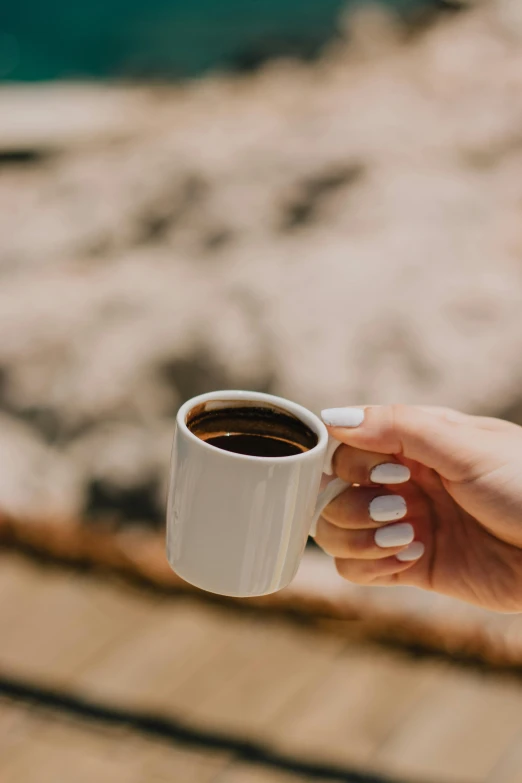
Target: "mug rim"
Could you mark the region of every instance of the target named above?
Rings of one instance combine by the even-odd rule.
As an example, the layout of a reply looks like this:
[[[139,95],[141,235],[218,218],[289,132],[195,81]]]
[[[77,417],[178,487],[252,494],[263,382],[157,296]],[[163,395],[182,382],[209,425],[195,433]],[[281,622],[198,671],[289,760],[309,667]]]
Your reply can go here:
[[[176,425],[190,440],[197,442],[200,446],[213,452],[223,458],[245,460],[266,465],[270,463],[277,464],[287,464],[316,456],[318,450],[326,450],[328,442],[328,432],[326,427],[318,416],[303,406],[285,398],[265,393],[245,390],[220,390],[218,391],[205,393],[189,399],[181,405],[176,415]],[[258,402],[275,405],[287,411],[295,416],[314,431],[318,438],[317,443],[310,449],[299,454],[282,457],[268,457],[243,454],[227,451],[217,448],[197,437],[187,426],[186,419],[189,412],[196,406],[212,400]]]

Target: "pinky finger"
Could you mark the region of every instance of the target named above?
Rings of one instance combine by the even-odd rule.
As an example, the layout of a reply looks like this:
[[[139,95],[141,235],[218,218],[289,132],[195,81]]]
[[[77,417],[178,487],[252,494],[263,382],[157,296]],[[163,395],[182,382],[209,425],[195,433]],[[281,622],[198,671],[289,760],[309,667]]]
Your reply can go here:
[[[338,572],[345,580],[362,585],[384,585],[393,584],[395,575],[401,574],[416,564],[424,552],[424,546],[419,542],[414,542],[399,555],[403,558],[411,558],[400,560],[395,556],[375,560],[347,559],[336,558],[335,563]]]

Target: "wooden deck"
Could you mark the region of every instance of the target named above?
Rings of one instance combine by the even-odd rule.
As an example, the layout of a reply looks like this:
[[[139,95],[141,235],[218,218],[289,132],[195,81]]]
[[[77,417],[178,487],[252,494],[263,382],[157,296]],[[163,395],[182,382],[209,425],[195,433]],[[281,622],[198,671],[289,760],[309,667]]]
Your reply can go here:
[[[505,674],[468,669],[437,658],[414,658],[393,649],[353,641],[265,614],[246,613],[206,603],[191,596],[166,597],[70,570],[44,567],[7,552],[0,557],[0,783],[167,783],[297,783],[305,779],[361,781],[418,781],[422,783],[522,783],[522,680]]]

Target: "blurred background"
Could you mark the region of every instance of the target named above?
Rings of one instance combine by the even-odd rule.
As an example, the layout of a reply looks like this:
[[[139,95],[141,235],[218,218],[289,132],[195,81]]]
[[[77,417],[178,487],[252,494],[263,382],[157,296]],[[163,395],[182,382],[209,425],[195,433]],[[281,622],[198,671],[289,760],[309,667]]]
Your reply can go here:
[[[280,603],[236,607],[192,594],[167,575],[162,548],[166,486],[174,416],[180,403],[196,394],[218,388],[247,388],[281,394],[316,410],[337,405],[394,402],[441,404],[522,422],[522,9],[520,0],[393,0],[377,3],[331,0],[152,0],[94,0],[87,4],[22,0],[0,8],[0,539],[0,780],[19,783],[68,780],[238,782],[319,780],[520,783],[522,776],[521,624],[408,592],[372,596],[340,583],[317,552],[309,549],[299,580]]]

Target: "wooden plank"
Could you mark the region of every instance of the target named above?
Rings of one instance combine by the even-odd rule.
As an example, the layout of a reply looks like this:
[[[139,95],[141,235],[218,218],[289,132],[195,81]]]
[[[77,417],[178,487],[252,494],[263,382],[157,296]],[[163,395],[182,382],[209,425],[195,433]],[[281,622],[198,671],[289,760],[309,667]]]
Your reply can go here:
[[[85,577],[40,569],[23,569],[15,575],[6,600],[0,600],[0,671],[31,679],[43,679],[47,684],[64,685],[70,682],[73,674],[108,645],[122,639],[128,630],[146,626],[153,603],[150,598],[132,591],[119,591],[109,584],[96,582]],[[14,611],[7,603],[16,606]]]
[[[36,594],[41,583],[41,573],[28,562],[19,557],[7,556],[3,553],[0,557],[0,641],[3,643],[14,626],[18,624],[31,609]]]
[[[167,709],[192,721],[219,726],[220,730],[233,729],[254,731],[269,720],[281,705],[286,705],[292,694],[323,671],[324,664],[345,644],[342,639],[324,636],[313,639],[310,631],[303,634],[283,623],[257,618],[237,616],[195,601],[186,600],[154,610],[155,620],[149,624],[146,635],[139,627],[123,647],[117,644],[104,650],[104,656],[88,667],[75,681],[76,685],[93,696],[111,700],[124,705],[150,709]]]
[[[2,783],[54,783],[58,780],[91,783],[95,780],[99,783],[161,783],[174,780],[186,780],[192,783],[209,783],[228,762],[227,754],[220,753],[200,753],[157,742],[150,742],[124,731],[97,727],[93,724],[78,722],[69,722],[41,714],[32,721],[32,731],[0,765]]]
[[[491,771],[484,783],[519,783],[522,779],[522,731],[516,737],[508,749]]]
[[[349,766],[360,766],[372,763],[375,753],[395,724],[432,688],[433,674],[432,664],[417,664],[413,666],[407,658],[381,651],[377,648],[353,648],[348,649],[324,671],[324,678],[312,690],[303,692],[302,699],[296,702],[291,710],[285,712],[281,721],[273,724],[273,738],[280,748],[296,755]]]
[[[178,602],[169,602],[151,608],[146,629],[135,624],[123,644],[117,641],[112,645],[107,645],[100,657],[88,666],[75,680],[75,686],[93,697],[140,709],[167,709],[175,711],[177,704],[172,698],[172,690],[180,686],[192,673],[201,669],[212,670],[211,661],[217,650],[224,644],[235,629],[234,624],[225,619],[221,610],[205,606],[189,599],[183,599]]]
[[[20,561],[0,569],[0,670],[47,685],[56,684],[95,700],[117,706],[162,712],[202,728],[269,743],[283,753],[313,760],[378,771],[388,776],[472,783],[518,783],[520,758],[514,745],[522,735],[522,683],[427,660],[418,660],[374,646],[347,645],[342,638],[264,615],[243,615],[187,597],[171,601],[79,575],[33,567]],[[52,759],[63,740],[55,740],[47,721],[34,726],[34,714],[0,702],[0,768],[9,761],[21,781],[33,775],[21,747],[37,747],[36,764],[48,764],[57,779],[66,778],[84,753],[93,758],[90,776],[134,782],[134,770],[147,769],[147,782],[169,780],[171,766],[179,763],[180,779],[205,778],[208,755],[189,752],[183,763],[177,755],[171,763],[169,746],[135,752],[140,738],[129,738],[133,751],[111,730],[109,743],[102,753],[100,740],[66,740],[73,753],[62,762]],[[125,758],[117,766],[118,748],[125,746],[133,762],[131,771]],[[272,771],[249,768],[249,774],[269,780]],[[243,767],[231,766],[225,774],[239,776]],[[221,755],[216,774],[225,775]],[[194,765],[194,773],[183,773],[184,765]]]
[[[274,769],[267,768],[239,763],[232,764],[221,772],[212,783],[305,783],[305,779],[301,776],[280,772]],[[314,783],[321,783],[321,779],[314,777]]]
[[[190,783],[213,783],[219,775],[221,770],[228,767],[230,763],[230,754],[204,751],[187,750],[182,747],[158,742],[148,742],[143,744],[142,756],[143,760],[143,775],[139,783],[170,783],[186,781]]]
[[[22,746],[26,746],[28,735],[33,731],[34,725],[34,716],[24,706],[16,704],[7,700],[0,700],[0,773],[2,766],[2,762],[13,752],[18,748]]]
[[[312,631],[272,620],[238,618],[235,623],[235,632],[229,643],[218,651],[209,666],[198,671],[180,687],[174,688],[172,692],[173,704],[193,721],[205,726],[216,727],[221,731],[237,733],[241,736],[271,738],[274,719],[304,690],[310,689],[324,674],[325,670],[346,642],[339,638],[318,635]]]
[[[464,671],[456,667],[440,667],[437,674],[436,687],[406,718],[375,756],[376,767],[383,770],[393,770],[395,774],[450,782],[483,783],[510,745],[522,730],[522,684],[515,680],[511,682],[490,676]]]

